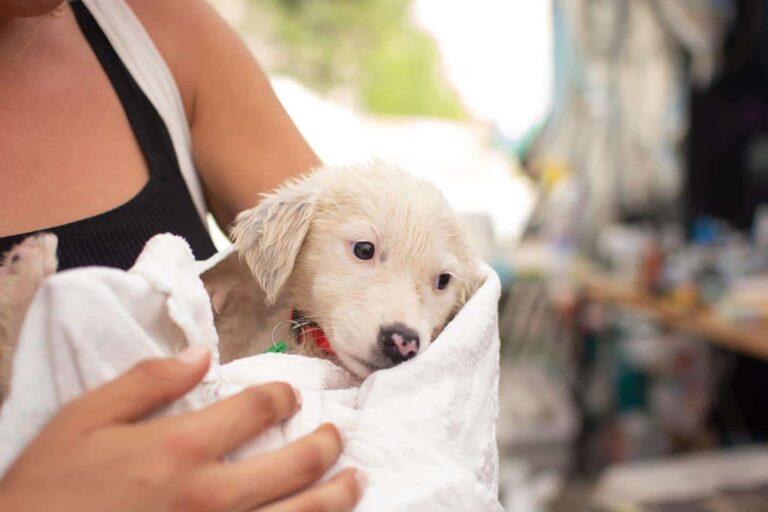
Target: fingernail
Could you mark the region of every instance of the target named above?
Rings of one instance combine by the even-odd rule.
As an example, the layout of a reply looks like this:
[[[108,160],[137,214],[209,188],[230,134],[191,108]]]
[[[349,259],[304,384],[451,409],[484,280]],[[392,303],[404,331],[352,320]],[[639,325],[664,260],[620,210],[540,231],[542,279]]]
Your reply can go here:
[[[358,485],[359,491],[362,495],[368,484],[368,479],[366,474],[360,470],[356,468],[354,476],[356,480]]]
[[[190,345],[176,355],[176,359],[183,364],[192,365],[199,363],[204,357],[210,357],[210,352],[206,347],[199,345]]]
[[[295,396],[296,402],[296,406],[295,410],[297,411],[301,408],[302,402],[302,395],[300,391],[296,388],[292,387],[293,392]]]
[[[332,423],[328,422],[323,424],[316,428],[315,432],[318,432],[324,429],[330,429],[334,430],[337,434],[339,438],[342,449],[346,446],[347,439],[345,435],[339,427]]]
[[[336,429],[339,435],[341,443],[342,448],[346,447],[347,441],[347,437],[343,431],[340,428],[336,427]]]

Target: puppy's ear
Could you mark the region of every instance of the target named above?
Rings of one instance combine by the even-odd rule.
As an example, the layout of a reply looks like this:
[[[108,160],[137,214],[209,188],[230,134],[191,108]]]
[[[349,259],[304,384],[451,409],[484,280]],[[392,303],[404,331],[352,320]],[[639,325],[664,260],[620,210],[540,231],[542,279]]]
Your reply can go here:
[[[474,260],[471,264],[473,267],[467,278],[460,289],[458,297],[459,302],[457,312],[472,296],[483,283],[484,279],[478,268],[475,268],[477,264]]]
[[[258,206],[239,214],[232,229],[232,233],[236,248],[265,292],[267,304],[275,304],[283,288],[291,274],[298,254],[309,229],[315,208],[315,193],[302,181],[295,181],[266,196]]]

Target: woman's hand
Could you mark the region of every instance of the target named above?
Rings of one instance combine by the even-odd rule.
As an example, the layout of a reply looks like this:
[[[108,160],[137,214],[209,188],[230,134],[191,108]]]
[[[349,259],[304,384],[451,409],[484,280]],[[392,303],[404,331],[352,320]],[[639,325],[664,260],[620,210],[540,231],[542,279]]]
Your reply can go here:
[[[274,452],[235,463],[221,463],[222,456],[259,433],[293,415],[300,406],[300,397],[287,383],[272,383],[251,388],[200,411],[149,420],[143,418],[191,390],[204,376],[210,361],[209,352],[198,348],[189,348],[176,359],[158,359],[142,362],[123,375],[69,403],[26,449],[0,482],[0,512],[19,511],[177,511],[192,512],[258,510],[273,512],[299,510],[350,511],[359,499],[364,482],[362,474],[354,470],[345,470],[326,483],[310,488],[339,457],[343,441],[334,425],[324,425],[305,437]]]

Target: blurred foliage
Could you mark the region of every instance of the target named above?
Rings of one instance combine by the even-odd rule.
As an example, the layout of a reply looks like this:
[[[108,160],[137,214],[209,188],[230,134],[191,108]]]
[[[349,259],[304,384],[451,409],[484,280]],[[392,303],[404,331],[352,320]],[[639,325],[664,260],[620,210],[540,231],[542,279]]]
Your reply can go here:
[[[322,91],[344,90],[351,93],[369,111],[382,114],[399,115],[422,115],[456,119],[462,117],[462,108],[457,95],[445,82],[440,70],[440,59],[436,43],[411,22],[410,12],[411,0],[251,0],[252,5],[268,19],[271,43],[280,57],[272,70],[294,76],[311,86]]]

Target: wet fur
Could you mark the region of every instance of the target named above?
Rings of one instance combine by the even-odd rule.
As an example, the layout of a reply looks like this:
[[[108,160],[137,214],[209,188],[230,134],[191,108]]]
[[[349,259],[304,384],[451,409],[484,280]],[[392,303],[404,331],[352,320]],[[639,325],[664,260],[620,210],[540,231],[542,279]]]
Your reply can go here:
[[[470,247],[463,226],[438,189],[432,184],[385,163],[376,161],[365,165],[321,168],[268,194],[258,206],[239,215],[232,231],[238,255],[260,286],[251,297],[256,301],[248,307],[272,318],[273,322],[253,331],[226,328],[232,323],[231,314],[217,315],[217,330],[230,346],[249,347],[243,355],[265,350],[272,341],[272,329],[280,320],[289,318],[292,307],[300,309],[324,329],[341,363],[362,378],[372,370],[392,364],[376,353],[376,337],[382,325],[400,322],[420,333],[422,352],[480,284],[475,255]],[[374,262],[362,262],[351,254],[351,244],[357,241],[373,241],[377,250]],[[435,290],[435,278],[445,271],[454,276],[446,290]],[[298,346],[294,343],[291,349],[309,355],[328,357],[311,346]],[[247,281],[236,281],[237,286],[249,286]]]

